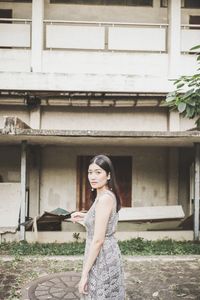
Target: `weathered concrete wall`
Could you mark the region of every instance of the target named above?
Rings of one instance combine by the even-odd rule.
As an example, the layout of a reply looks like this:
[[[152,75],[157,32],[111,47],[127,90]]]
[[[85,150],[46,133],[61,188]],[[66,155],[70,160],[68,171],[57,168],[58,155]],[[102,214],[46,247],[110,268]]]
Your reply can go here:
[[[10,106],[0,105],[0,128],[3,128],[4,122],[4,116],[16,116],[32,128],[43,129],[90,130],[113,130],[138,131],[142,130],[147,131],[164,131],[168,130],[173,131],[184,131],[195,127],[195,119],[190,119],[184,118],[177,113],[174,112],[169,114],[167,108],[147,107],[138,107],[116,108],[108,107],[104,108],[98,107],[65,107],[45,106],[37,110],[31,110],[26,106]],[[14,101],[11,97],[9,101]]]
[[[184,241],[193,240],[193,231],[189,230],[185,231],[181,230],[177,231],[173,230],[174,231],[141,231],[117,232],[115,237],[119,240],[125,240],[133,238],[138,238],[138,237],[142,238],[146,240],[153,240],[170,239],[180,241]],[[48,243],[53,242],[60,243],[74,241],[73,233],[76,233],[80,231],[75,229],[74,232],[66,232],[62,231],[58,232],[38,232],[37,239],[34,232],[26,232],[26,238],[27,242],[31,243],[35,242],[44,243]],[[18,232],[14,234],[9,233],[0,235],[0,242],[5,242],[20,241],[19,232]],[[85,239],[85,233],[80,232],[80,239]]]
[[[45,50],[43,53],[43,71],[46,72],[60,72],[74,74],[82,74],[86,73],[93,74],[123,74],[136,75],[141,76],[145,74],[148,76],[156,76],[167,77],[168,67],[168,54],[149,53],[121,52],[100,52],[92,51],[94,52],[82,51],[74,51],[68,50],[67,52],[59,50],[57,51]],[[191,61],[189,66],[191,70]]]
[[[177,148],[155,147],[110,147],[106,146],[94,147],[85,147],[45,146],[41,148],[35,147],[30,147],[28,168],[29,168],[28,184],[30,191],[30,217],[47,210],[52,210],[58,207],[70,210],[76,209],[77,193],[77,176],[76,161],[78,155],[94,155],[100,153],[107,153],[108,155],[127,156],[132,156],[132,206],[145,206],[182,204],[186,214],[189,210],[189,168],[193,159],[192,153],[192,149],[181,149],[181,157]],[[0,146],[0,174],[4,182],[20,182],[20,147],[10,146]]]
[[[148,149],[134,150],[133,161],[133,206],[142,206],[167,205],[167,148],[150,148]]]
[[[177,204],[178,200],[177,184],[178,180],[178,175],[175,171],[174,182],[169,188],[167,176],[168,172],[167,166],[168,162],[168,148],[143,148],[139,147],[122,149],[121,147],[117,148],[102,147],[82,148],[78,147],[77,149],[73,147],[69,148],[63,147],[45,147],[42,151],[43,162],[42,163],[41,188],[41,211],[45,209],[49,210],[60,206],[69,209],[76,209],[76,161],[77,155],[85,155],[99,153],[109,153],[112,155],[127,155],[132,157],[133,164],[132,187],[132,206],[139,206],[163,205],[172,204]],[[170,188],[170,196],[174,199],[169,202],[168,195],[168,191]],[[174,162],[173,168],[176,168],[177,164],[177,159]]]
[[[153,8],[151,7],[112,6],[78,5],[62,5],[62,10],[60,10],[61,5],[50,4],[48,0],[45,0],[45,18],[48,19],[74,20],[80,21],[105,21],[116,22],[114,21],[123,22],[142,22],[146,23],[150,22],[155,23],[167,23],[167,8],[160,8],[160,0],[153,0]],[[189,14],[198,15],[200,9],[182,9],[182,23],[189,23]]]
[[[29,50],[18,49],[16,50],[4,49],[0,49],[0,54],[1,60],[0,71],[13,72],[30,72],[31,58],[31,51]]]
[[[13,17],[13,18],[28,19],[26,18],[31,19],[32,9],[32,3],[23,3],[1,2],[0,5],[0,9],[12,9]]]
[[[163,131],[167,130],[167,118],[168,114],[166,109],[148,108],[130,108],[132,107],[122,109],[118,108],[77,108],[79,107],[73,108],[44,108],[42,114],[41,129],[58,129],[81,130],[129,130],[158,130]]]
[[[50,4],[49,0],[45,0],[45,19],[75,20],[80,21],[102,21],[135,22],[151,22],[156,23],[163,22],[167,22],[167,8],[160,8],[160,0],[154,0],[154,7],[134,7],[126,6],[128,7],[116,6],[80,5],[54,4]],[[13,18],[31,18],[32,7],[32,3],[18,3],[0,2],[0,9],[13,9]],[[199,9],[182,9],[182,23],[189,23],[189,15],[199,15]]]
[[[2,146],[1,144],[0,149],[0,171],[1,181],[6,182],[20,182],[20,164],[21,156],[20,158],[21,153],[20,151],[20,147],[16,146]]]
[[[40,211],[48,210],[52,210],[59,207],[69,210],[74,210],[76,206],[76,157],[74,153],[74,149],[69,149],[65,147],[46,147],[42,149],[41,161],[41,192],[40,197],[41,201],[40,206]]]
[[[195,122],[195,121],[197,118],[192,119],[184,118],[181,116],[180,117],[180,130],[183,131],[193,128],[195,128],[196,127]]]
[[[190,200],[190,168],[192,164],[194,161],[194,149],[192,148],[190,149],[180,149],[179,152],[179,199],[179,204],[182,203],[183,209],[186,215],[190,213],[191,209],[189,206],[191,198]]]

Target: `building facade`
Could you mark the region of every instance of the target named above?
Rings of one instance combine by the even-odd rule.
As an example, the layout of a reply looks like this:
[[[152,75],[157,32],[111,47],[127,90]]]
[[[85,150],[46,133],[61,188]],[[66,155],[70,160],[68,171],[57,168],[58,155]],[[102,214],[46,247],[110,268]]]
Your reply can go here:
[[[70,211],[89,208],[88,194],[87,167],[91,156],[102,153],[109,155],[113,159],[120,187],[123,207],[144,207],[181,205],[186,217],[192,214],[194,206],[194,181],[195,144],[200,142],[200,133],[194,129],[194,120],[183,119],[177,112],[171,111],[163,103],[167,93],[173,90],[173,80],[180,76],[193,74],[197,70],[196,56],[190,49],[200,43],[200,6],[197,1],[165,0],[97,0],[34,0],[30,1],[0,1],[0,174],[1,206],[4,217],[1,223],[1,239],[20,239],[20,232],[9,233],[11,228],[16,228],[20,210],[21,223],[27,217],[34,217],[59,207]],[[178,231],[177,236],[184,238],[191,237],[191,232]],[[55,234],[48,232],[47,240],[55,239]],[[60,232],[60,240],[66,240],[66,233]],[[13,222],[7,217],[13,212]],[[129,237],[139,233],[129,232]],[[25,237],[21,227],[21,238]]]

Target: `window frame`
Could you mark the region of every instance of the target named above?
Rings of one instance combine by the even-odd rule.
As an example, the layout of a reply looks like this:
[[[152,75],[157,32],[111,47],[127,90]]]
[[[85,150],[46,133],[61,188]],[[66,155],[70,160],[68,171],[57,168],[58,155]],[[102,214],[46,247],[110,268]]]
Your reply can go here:
[[[97,1],[100,3],[95,3],[95,1],[90,0],[84,0],[86,1],[80,0],[69,0],[69,2],[68,4],[67,2],[68,0],[50,0],[50,4],[57,4],[74,5],[88,5],[105,6],[118,6],[139,7],[153,7],[153,0],[118,0],[119,2],[121,1],[122,3],[117,4],[117,3],[115,4],[114,5],[112,0],[101,0]],[[151,3],[144,5],[146,4],[138,4],[140,3],[131,4],[131,3],[129,4],[130,1],[138,1],[138,2],[142,1],[146,2],[148,1]],[[83,3],[73,3],[73,1],[79,1]],[[91,3],[87,3],[87,1],[89,2],[91,1]],[[110,3],[107,2],[111,1],[110,2]]]
[[[181,0],[181,8],[188,9],[200,9],[200,1],[199,3],[199,7],[191,6],[186,5],[186,1],[189,1],[187,0]],[[168,6],[168,0],[160,0],[160,7],[163,8],[167,8]]]

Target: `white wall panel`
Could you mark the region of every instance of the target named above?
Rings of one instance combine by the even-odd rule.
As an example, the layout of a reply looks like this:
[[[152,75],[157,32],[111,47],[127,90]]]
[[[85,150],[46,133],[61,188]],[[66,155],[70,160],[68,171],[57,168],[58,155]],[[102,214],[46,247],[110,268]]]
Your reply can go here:
[[[0,72],[5,72],[3,71],[10,72],[30,72],[31,68],[31,50],[29,49],[22,49],[16,48],[18,49],[0,49]]]
[[[30,47],[30,24],[0,24],[0,46],[3,47]]]
[[[104,49],[104,27],[79,26],[75,26],[55,25],[46,25],[46,47],[49,48],[73,49]]]
[[[112,27],[114,28],[109,28],[108,47],[111,50],[127,50],[148,51],[165,51],[166,49],[166,29],[162,28],[132,28]]]
[[[200,30],[182,29],[181,32],[181,51],[183,51],[188,52],[191,48],[200,44]]]

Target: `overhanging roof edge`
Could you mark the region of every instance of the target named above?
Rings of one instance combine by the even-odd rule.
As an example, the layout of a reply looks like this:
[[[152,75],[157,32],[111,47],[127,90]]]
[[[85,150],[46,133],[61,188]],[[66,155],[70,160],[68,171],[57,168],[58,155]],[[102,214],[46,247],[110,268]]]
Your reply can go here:
[[[96,137],[94,138],[103,137],[117,137],[124,138],[122,137],[129,138],[140,138],[138,137],[147,138],[162,138],[167,137],[165,138],[192,137],[200,137],[200,131],[196,130],[184,131],[172,131],[174,132],[168,131],[108,131],[86,130],[65,130],[43,129],[16,129],[12,132],[8,133],[3,129],[0,129],[0,136],[4,136],[8,135],[13,136],[38,136],[43,137],[41,136],[70,137]]]

